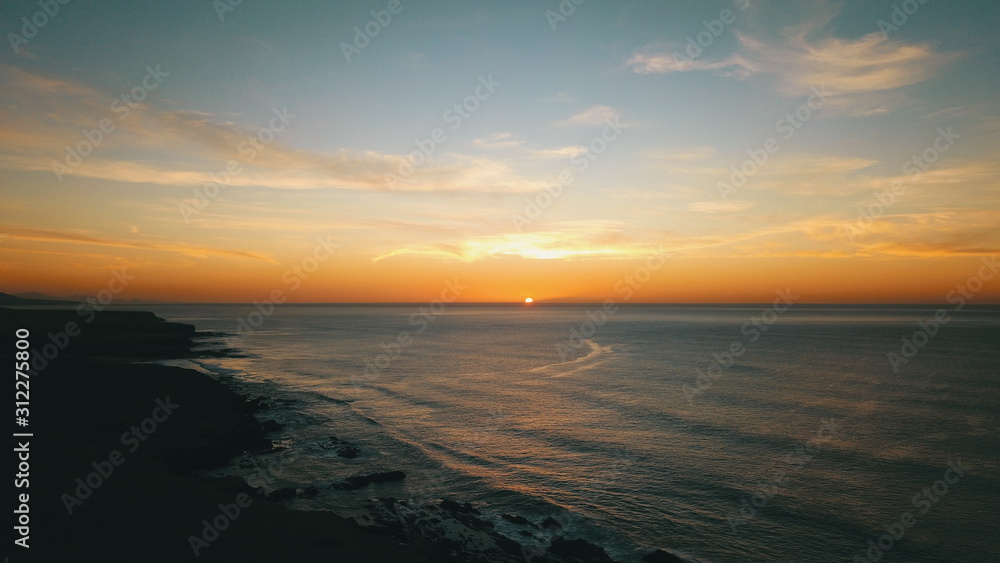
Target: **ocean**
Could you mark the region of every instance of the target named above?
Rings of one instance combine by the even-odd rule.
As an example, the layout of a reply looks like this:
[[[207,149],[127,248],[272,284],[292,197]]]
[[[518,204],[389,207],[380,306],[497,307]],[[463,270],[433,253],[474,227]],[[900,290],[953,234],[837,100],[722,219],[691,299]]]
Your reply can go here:
[[[427,502],[448,498],[473,504],[501,530],[541,551],[552,536],[543,530],[524,536],[503,514],[523,515],[535,523],[553,517],[564,536],[585,538],[604,547],[615,560],[637,561],[657,547],[697,562],[776,561],[1000,561],[1000,309],[995,307],[875,306],[778,305],[630,305],[605,309],[600,305],[278,305],[272,309],[250,305],[133,306],[216,334],[201,341],[205,349],[232,348],[239,357],[199,359],[193,363],[251,396],[266,396],[276,407],[261,414],[285,426],[272,435],[280,450],[220,470],[268,488],[321,486],[362,472],[403,470],[407,479],[353,491],[323,490],[317,497],[289,500],[291,508],[331,510],[363,521],[376,496]],[[345,442],[357,448],[356,458],[337,453]]]

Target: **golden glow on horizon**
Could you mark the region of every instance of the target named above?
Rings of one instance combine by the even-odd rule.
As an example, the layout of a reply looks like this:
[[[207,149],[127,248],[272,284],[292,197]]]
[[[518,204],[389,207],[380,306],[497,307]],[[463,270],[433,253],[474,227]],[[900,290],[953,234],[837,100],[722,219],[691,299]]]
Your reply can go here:
[[[245,258],[157,256],[156,262],[139,251],[120,251],[104,254],[98,247],[70,255],[71,249],[46,248],[46,252],[13,252],[7,240],[0,247],[0,268],[4,281],[1,292],[14,293],[37,291],[56,297],[92,296],[109,285],[116,270],[133,277],[115,301],[136,299],[172,302],[249,302],[265,300],[278,289],[287,303],[431,302],[450,284],[462,287],[458,302],[515,302],[527,304],[526,296],[539,295],[547,303],[576,302],[596,303],[610,298],[619,303],[732,303],[771,302],[777,289],[787,289],[802,296],[800,303],[944,303],[949,292],[984,268],[983,257],[976,256],[883,260],[856,258],[669,258],[647,278],[635,270],[644,266],[646,260],[535,260],[519,257],[496,257],[474,262],[417,257],[401,257],[375,262],[363,256],[335,255],[312,270],[313,263],[280,262],[280,253],[273,262]],[[984,282],[973,303],[1000,303],[1000,275]],[[72,262],[53,260],[51,256],[64,256]]]
[[[1000,303],[1000,276],[991,277],[1000,251],[1000,103],[982,76],[996,68],[998,47],[987,33],[952,34],[953,26],[921,28],[922,37],[889,36],[875,29],[868,14],[824,0],[792,12],[760,2],[731,31],[730,45],[678,66],[666,46],[687,37],[688,29],[659,26],[644,40],[626,25],[607,29],[609,49],[588,49],[593,38],[577,36],[586,55],[567,59],[548,48],[546,34],[519,36],[515,47],[540,56],[538,63],[497,66],[498,82],[533,85],[526,89],[507,85],[481,111],[437,152],[404,141],[427,132],[426,113],[487,84],[460,86],[468,62],[481,60],[446,40],[402,65],[428,81],[420,85],[392,59],[365,66],[365,81],[353,73],[309,74],[318,86],[290,94],[285,85],[310,64],[287,66],[283,57],[323,60],[323,49],[294,35],[276,58],[263,41],[248,50],[242,34],[193,34],[197,47],[177,45],[171,30],[152,25],[158,39],[135,45],[137,52],[108,49],[109,61],[54,48],[38,59],[31,54],[0,62],[0,121],[0,292],[86,298],[119,286],[114,301],[334,303],[429,303],[445,293],[464,303],[769,303],[778,289],[802,295],[801,303],[943,303],[954,289],[982,274],[973,303]],[[164,90],[150,88],[136,61],[182,59],[207,48],[232,55],[226,79],[153,65]],[[142,83],[151,95],[126,108],[107,105],[125,88]],[[647,101],[673,90],[691,93],[682,104],[651,104]],[[772,122],[780,150],[762,149],[760,126]],[[484,52],[507,60],[509,37],[498,35]],[[968,25],[980,25],[987,8],[952,11]],[[621,82],[620,95],[605,97],[604,76]],[[498,8],[491,16],[520,24],[518,11]],[[92,128],[106,119],[116,132],[94,139]],[[364,58],[396,57],[400,51],[386,45]],[[464,25],[444,31],[459,44],[467,39]],[[480,8],[441,13],[480,19]],[[72,38],[103,39],[100,26]],[[147,25],[148,16],[135,11],[130,25]],[[344,92],[337,104],[328,104],[328,92]],[[545,72],[552,64],[567,65],[562,73]]]

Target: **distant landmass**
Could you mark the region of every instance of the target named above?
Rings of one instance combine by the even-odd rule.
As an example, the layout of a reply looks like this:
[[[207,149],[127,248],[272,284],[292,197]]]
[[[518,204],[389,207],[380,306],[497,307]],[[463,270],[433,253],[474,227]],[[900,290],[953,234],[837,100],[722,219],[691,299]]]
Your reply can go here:
[[[24,292],[13,294],[9,294],[0,292],[0,306],[42,306],[65,305],[76,305],[85,301],[89,296],[75,295],[60,297],[55,297],[39,292]],[[142,299],[115,299],[115,303],[144,304],[153,304],[162,303],[161,301]]]
[[[12,294],[12,296],[27,299],[49,300],[53,300],[57,298],[38,292],[23,292],[21,293]]]
[[[77,300],[62,300],[54,298],[35,292],[25,294],[13,295],[0,292],[0,306],[27,306],[50,305],[75,305],[81,302]]]

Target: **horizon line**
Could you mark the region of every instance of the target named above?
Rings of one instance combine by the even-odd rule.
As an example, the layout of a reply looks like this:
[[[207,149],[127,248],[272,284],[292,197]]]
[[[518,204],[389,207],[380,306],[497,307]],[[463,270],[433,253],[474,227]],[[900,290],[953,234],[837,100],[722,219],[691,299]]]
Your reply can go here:
[[[672,306],[730,306],[745,305],[750,306],[771,305],[773,301],[719,302],[679,302],[657,301],[638,301],[618,302],[613,300],[595,301],[536,301],[529,303],[518,301],[468,301],[447,303],[446,306],[521,306],[526,308],[542,306],[604,305],[615,306],[649,306],[653,305]],[[138,299],[124,302],[111,302],[101,307],[140,306],[144,305],[159,306],[217,306],[240,305],[254,306],[256,302],[204,302],[141,300]],[[954,308],[955,303],[935,302],[797,302],[793,306],[816,306],[833,307],[856,306],[938,306]],[[380,306],[427,305],[435,301],[422,301],[342,302],[293,302],[271,303],[276,306]],[[20,305],[16,304],[0,305],[0,308],[67,307],[83,304],[85,302],[68,299],[52,299],[53,304],[36,303]],[[983,302],[979,303],[965,303],[961,308],[992,306],[1000,306],[1000,302]],[[38,302],[44,299],[33,299]]]

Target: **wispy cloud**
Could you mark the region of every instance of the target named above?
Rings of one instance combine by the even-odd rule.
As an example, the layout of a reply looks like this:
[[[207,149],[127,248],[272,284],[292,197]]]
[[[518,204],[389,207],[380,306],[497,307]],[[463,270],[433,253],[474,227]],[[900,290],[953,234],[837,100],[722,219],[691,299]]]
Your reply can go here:
[[[754,189],[771,191],[788,195],[809,196],[842,196],[857,193],[866,189],[863,179],[858,176],[860,172],[877,164],[877,161],[863,158],[822,155],[790,155],[783,157],[778,157],[754,179],[752,185]]]
[[[713,147],[707,146],[693,146],[689,147],[683,147],[671,149],[663,149],[650,152],[648,156],[656,160],[669,162],[672,161],[682,161],[703,160],[711,157],[715,155],[716,151]]]
[[[680,48],[675,52],[662,51],[663,47],[650,46],[634,54],[626,61],[626,65],[638,74],[667,74],[691,71],[706,71],[713,70],[733,72],[746,76],[746,70],[741,71],[736,61],[732,58],[719,60],[697,59],[693,60],[682,55]]]
[[[626,226],[614,221],[577,221],[559,223],[546,230],[521,233],[506,233],[478,236],[461,239],[398,247],[375,257],[376,261],[404,255],[427,255],[458,259],[471,262],[498,256],[518,256],[531,259],[559,259],[568,260],[586,258],[622,259],[648,254],[649,243],[638,239],[628,233]]]
[[[959,255],[994,255],[1000,252],[1000,231],[995,226],[1000,223],[1000,210],[982,210],[978,211],[962,210],[888,215],[870,224],[867,229],[857,233],[852,240],[852,252],[860,256],[910,257],[943,257]]]
[[[722,202],[715,201],[713,202],[695,202],[688,204],[688,208],[694,211],[705,213],[728,213],[742,211],[753,207],[757,203],[750,201],[734,201]]]
[[[613,120],[619,117],[620,113],[615,109],[609,106],[603,105],[594,105],[581,112],[578,113],[566,120],[557,123],[562,126],[587,125],[606,125],[607,120]]]
[[[638,74],[664,74],[699,71],[706,71],[741,79],[760,76],[770,77],[773,87],[782,95],[793,97],[807,95],[811,87],[824,85],[835,94],[828,108],[851,114],[864,115],[882,113],[892,110],[901,99],[897,90],[923,82],[933,77],[946,64],[956,58],[956,54],[939,52],[928,43],[908,43],[889,38],[876,31],[857,38],[840,38],[832,35],[831,24],[837,9],[825,3],[818,3],[821,11],[812,13],[809,20],[785,29],[776,37],[769,37],[749,31],[733,31],[739,42],[739,48],[727,56],[720,58],[707,55],[693,59],[682,55],[682,47],[667,51],[663,46],[651,46],[632,55],[625,64]]]
[[[529,153],[532,157],[547,159],[566,159],[574,157],[584,152],[588,149],[583,146],[567,146],[553,149],[540,149],[530,150]]]
[[[233,249],[217,248],[174,242],[166,243],[144,240],[123,240],[104,238],[86,231],[32,228],[13,225],[0,225],[0,233],[10,241],[39,242],[88,246],[108,247],[172,253],[189,257],[204,258],[212,256],[233,259],[249,259],[271,263],[277,263],[268,256],[253,252]]]
[[[516,147],[522,145],[524,141],[514,138],[512,134],[504,132],[505,133],[498,133],[485,137],[476,138],[472,142],[473,146],[486,149],[502,149]]]
[[[36,75],[10,67],[8,71],[17,79],[0,83],[1,111],[14,118],[0,123],[0,169],[53,173],[53,164],[64,160],[64,146],[82,141],[80,127],[94,127],[102,119],[110,119],[116,128],[68,177],[83,177],[117,182],[181,186],[196,186],[212,181],[212,174],[226,169],[231,160],[238,164],[241,172],[231,177],[227,186],[293,189],[334,188],[349,190],[386,191],[391,187],[385,176],[405,169],[409,155],[345,149],[323,152],[298,149],[284,144],[281,132],[275,133],[273,143],[253,149],[248,141],[259,132],[262,126],[238,122],[238,116],[223,116],[188,110],[164,110],[149,104],[133,107],[127,117],[120,118],[108,107],[110,96],[84,84]],[[392,190],[420,192],[519,193],[544,189],[545,182],[522,177],[505,161],[480,156],[452,153],[439,155],[394,184]],[[479,141],[478,147],[516,146],[521,143],[505,132]]]
[[[815,154],[776,154],[747,183],[746,189],[756,191],[764,190],[791,196],[841,196],[861,192],[871,188],[872,175],[862,176],[865,170],[876,165],[878,161],[858,157]],[[736,160],[718,155],[708,147],[693,147],[662,151],[655,151],[647,154],[648,162],[653,169],[669,174],[672,178],[685,180],[686,185],[702,186],[706,192],[716,195],[716,183],[728,179]],[[699,206],[698,211],[723,211],[727,206]]]

